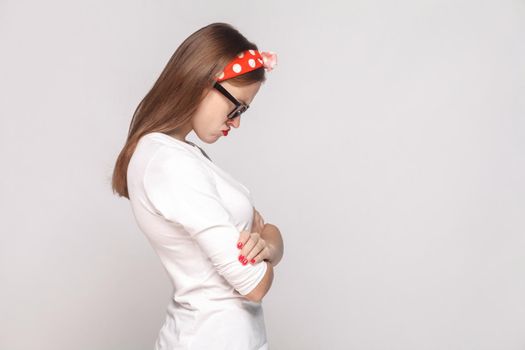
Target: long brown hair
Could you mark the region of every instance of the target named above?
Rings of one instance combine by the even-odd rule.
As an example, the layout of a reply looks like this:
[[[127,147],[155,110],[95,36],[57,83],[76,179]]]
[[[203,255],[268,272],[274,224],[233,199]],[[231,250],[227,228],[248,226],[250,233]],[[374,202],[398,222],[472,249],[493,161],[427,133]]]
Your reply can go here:
[[[153,86],[137,106],[131,121],[126,142],[118,157],[113,171],[112,182],[113,192],[129,199],[127,180],[127,170],[130,159],[140,138],[144,135],[151,132],[162,132],[170,135],[174,130],[188,122],[205,96],[205,92],[213,86],[215,76],[240,52],[251,49],[258,50],[257,46],[248,40],[236,29],[230,24],[219,22],[208,25],[198,30],[185,39],[175,51]],[[235,86],[243,86],[266,80],[264,67],[262,67],[227,80]]]

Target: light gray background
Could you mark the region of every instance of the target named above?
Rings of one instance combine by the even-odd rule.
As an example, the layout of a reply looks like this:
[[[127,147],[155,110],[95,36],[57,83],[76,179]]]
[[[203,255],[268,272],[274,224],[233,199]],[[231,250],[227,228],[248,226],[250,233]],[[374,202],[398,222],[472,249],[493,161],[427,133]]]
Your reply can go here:
[[[188,138],[202,146],[215,161],[249,187],[262,217],[280,227],[285,243],[285,256],[276,270],[272,289],[263,301],[270,349],[442,350],[525,349],[525,187],[524,183],[525,1],[500,0],[285,2],[269,1],[0,1],[1,196],[0,277],[0,349],[152,350],[172,290],[156,255],[135,223],[128,201],[112,194],[109,181],[116,157],[124,142],[131,116],[138,102],[150,88],[178,45],[196,29],[216,21],[230,22],[263,50],[277,52],[279,62],[236,129],[213,145],[201,143],[192,132]]]

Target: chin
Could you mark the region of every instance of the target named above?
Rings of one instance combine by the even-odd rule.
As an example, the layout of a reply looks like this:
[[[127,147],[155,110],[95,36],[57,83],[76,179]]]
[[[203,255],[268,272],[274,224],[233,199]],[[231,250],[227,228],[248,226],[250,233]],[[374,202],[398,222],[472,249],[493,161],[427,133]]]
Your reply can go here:
[[[219,139],[221,135],[217,135],[215,136],[211,136],[210,138],[204,139],[200,139],[205,143],[210,144],[214,143]]]

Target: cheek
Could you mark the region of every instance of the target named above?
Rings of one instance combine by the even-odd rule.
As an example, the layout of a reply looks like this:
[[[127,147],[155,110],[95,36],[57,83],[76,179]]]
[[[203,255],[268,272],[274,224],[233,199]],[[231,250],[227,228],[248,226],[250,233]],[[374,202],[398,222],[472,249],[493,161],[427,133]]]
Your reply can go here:
[[[209,110],[205,111],[201,111],[193,117],[193,127],[200,130],[207,131],[211,131],[215,132],[215,130],[222,127],[227,121],[226,114],[221,115],[220,111],[214,110]]]
[[[223,125],[227,122],[227,115],[229,111],[228,109],[229,107],[228,103],[224,101],[220,98],[216,98],[216,96],[208,96],[199,107],[194,117],[194,127],[201,129],[215,129]]]
[[[206,109],[206,114],[210,116],[214,116],[216,120],[222,120],[223,122],[227,119],[226,117],[228,113],[232,107],[230,102],[223,96],[218,94],[213,94],[208,100],[205,107]]]
[[[207,119],[209,124],[212,125],[221,125],[225,123],[226,123],[227,119],[228,109],[221,105],[220,105],[215,108],[213,108],[207,111]]]

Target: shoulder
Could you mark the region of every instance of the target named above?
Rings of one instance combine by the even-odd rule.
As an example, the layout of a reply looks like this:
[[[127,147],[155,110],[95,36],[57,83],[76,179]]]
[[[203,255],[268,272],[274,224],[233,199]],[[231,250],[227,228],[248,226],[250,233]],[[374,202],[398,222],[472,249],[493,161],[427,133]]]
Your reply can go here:
[[[194,182],[205,181],[213,181],[213,177],[211,171],[203,164],[201,159],[195,154],[182,147],[163,144],[159,144],[155,151],[151,155],[146,165],[144,172],[144,182],[148,182],[151,184],[166,180],[172,181],[177,180],[190,180]]]
[[[141,136],[137,144],[137,147],[142,146],[158,148],[163,147],[183,152],[188,150],[181,144],[172,140],[167,136],[161,133],[157,132],[151,132]]]

